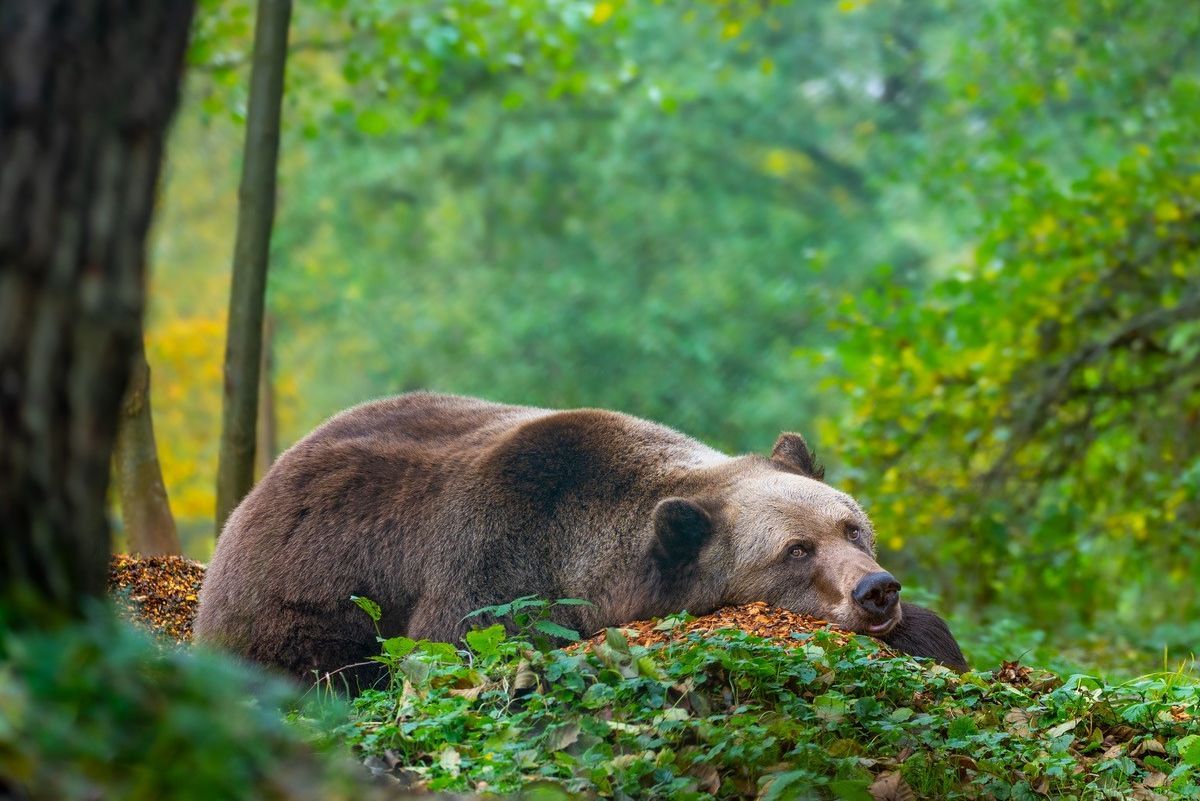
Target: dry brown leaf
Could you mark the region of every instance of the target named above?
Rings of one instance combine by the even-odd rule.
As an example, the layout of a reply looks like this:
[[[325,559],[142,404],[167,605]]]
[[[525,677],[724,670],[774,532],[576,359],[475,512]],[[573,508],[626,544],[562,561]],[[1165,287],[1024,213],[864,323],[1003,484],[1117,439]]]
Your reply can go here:
[[[978,766],[975,760],[969,756],[962,754],[953,754],[950,758],[951,762],[961,769],[969,770],[973,771],[978,770]]]
[[[1136,756],[1147,753],[1154,754],[1167,754],[1166,750],[1163,744],[1156,739],[1151,738],[1141,742],[1130,752],[1131,756]]]
[[[515,677],[512,686],[512,692],[514,695],[528,692],[536,688],[538,684],[538,678],[531,668],[528,660],[522,660],[518,665]]]
[[[1031,716],[1028,712],[1022,709],[1016,708],[1009,711],[1005,716],[1004,720],[1012,734],[1022,737],[1031,737],[1030,721]]]
[[[719,609],[712,613],[681,624],[665,626],[659,619],[634,622],[619,629],[631,643],[646,646],[686,640],[691,633],[706,637],[722,630],[738,630],[766,638],[777,644],[792,646],[802,645],[802,641],[793,637],[792,633],[808,633],[823,629],[830,629],[841,644],[847,642],[853,635],[837,628],[823,620],[773,607],[761,602],[755,602],[739,606]],[[577,647],[592,648],[605,641],[605,632],[599,632]],[[881,654],[894,655],[887,647],[881,646]]]
[[[1143,786],[1134,788],[1130,797],[1138,801],[1166,801],[1167,797]]]
[[[1163,786],[1167,780],[1167,776],[1164,772],[1154,771],[1148,774],[1142,782],[1142,785],[1149,788],[1155,788]]]
[[[899,771],[893,771],[880,774],[869,788],[869,792],[875,801],[916,801],[916,796]]]
[[[453,688],[448,691],[451,696],[461,697],[471,701],[475,701],[486,687],[483,683],[475,686],[463,688]]]
[[[721,786],[721,780],[719,772],[710,764],[705,763],[703,764],[693,764],[688,770],[689,774],[698,780],[698,790],[712,795],[716,795]]]

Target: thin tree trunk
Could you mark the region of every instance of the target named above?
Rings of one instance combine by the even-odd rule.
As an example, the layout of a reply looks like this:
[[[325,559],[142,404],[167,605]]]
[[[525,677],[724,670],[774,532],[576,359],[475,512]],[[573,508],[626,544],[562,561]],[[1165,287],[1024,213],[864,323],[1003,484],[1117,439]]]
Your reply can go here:
[[[228,317],[228,330],[225,356],[222,429],[218,464],[216,530],[218,537],[227,517],[253,485],[262,326],[271,231],[274,216],[281,109],[291,0],[258,0],[243,166],[239,194],[239,209]]]
[[[118,411],[141,330],[145,241],[151,217],[165,134],[176,105],[194,0],[4,0],[0,7],[0,542],[0,602],[50,615],[81,612],[86,598],[104,594],[109,548],[106,496]],[[13,623],[27,619],[16,612]]]
[[[274,382],[274,348],[275,326],[273,316],[268,312],[264,317],[262,354],[258,397],[259,403],[256,453],[257,475],[260,479],[270,469],[277,451],[277,415]]]
[[[122,405],[114,458],[115,472],[124,527],[130,552],[148,556],[181,553],[180,544],[162,476],[154,432],[150,396],[150,370],[143,347],[137,347],[129,384]]]

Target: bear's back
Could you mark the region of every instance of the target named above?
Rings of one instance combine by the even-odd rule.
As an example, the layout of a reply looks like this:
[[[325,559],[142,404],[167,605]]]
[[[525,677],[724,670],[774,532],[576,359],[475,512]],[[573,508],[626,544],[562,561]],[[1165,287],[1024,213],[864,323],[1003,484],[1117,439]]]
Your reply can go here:
[[[371,623],[347,601],[350,595],[370,596],[384,607],[383,630],[395,633],[414,627],[424,636],[450,636],[466,611],[532,592],[550,596],[590,575],[640,558],[649,513],[676,474],[729,459],[672,429],[616,412],[590,409],[561,411],[498,404],[470,398],[419,392],[366,403],[333,417],[285,452],[229,519],[212,560],[201,597],[196,633],[258,660],[297,672],[360,658],[375,646]]]

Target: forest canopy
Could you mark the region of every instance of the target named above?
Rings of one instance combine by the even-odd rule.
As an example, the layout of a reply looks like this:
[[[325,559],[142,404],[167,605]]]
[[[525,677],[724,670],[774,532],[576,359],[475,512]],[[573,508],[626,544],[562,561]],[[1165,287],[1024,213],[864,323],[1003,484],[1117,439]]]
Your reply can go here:
[[[862,499],[880,534],[881,561],[941,604],[963,630],[1005,618],[1095,650],[1087,657],[1121,667],[1127,646],[1140,666],[1186,655],[1200,638],[1200,507],[1200,225],[1200,18],[1174,3],[889,0],[770,4],[450,0],[430,4],[326,0],[297,6],[292,26],[267,314],[272,321],[270,381],[278,452],[333,412],[366,399],[422,387],[548,407],[609,407],[666,423],[730,452],[766,452],[780,429],[803,430],[830,466],[830,481]],[[191,555],[210,553],[228,279],[253,6],[241,1],[201,4],[156,224],[147,333],[160,455],[172,508]]]

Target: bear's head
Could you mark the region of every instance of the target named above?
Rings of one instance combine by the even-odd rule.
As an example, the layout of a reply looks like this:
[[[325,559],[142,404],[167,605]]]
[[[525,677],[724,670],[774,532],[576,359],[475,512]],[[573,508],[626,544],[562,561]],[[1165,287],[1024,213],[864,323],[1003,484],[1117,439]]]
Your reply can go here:
[[[693,497],[672,497],[661,500],[654,509],[654,558],[664,590],[679,605],[699,613],[718,606],[760,601],[825,620],[855,631],[883,637],[901,621],[900,584],[875,561],[875,534],[867,515],[852,497],[824,483],[822,471],[801,436],[787,432],[780,436],[769,459],[752,456],[739,458],[721,480],[700,489]]]

